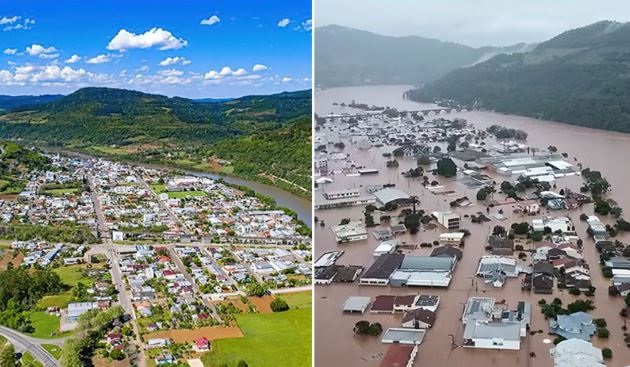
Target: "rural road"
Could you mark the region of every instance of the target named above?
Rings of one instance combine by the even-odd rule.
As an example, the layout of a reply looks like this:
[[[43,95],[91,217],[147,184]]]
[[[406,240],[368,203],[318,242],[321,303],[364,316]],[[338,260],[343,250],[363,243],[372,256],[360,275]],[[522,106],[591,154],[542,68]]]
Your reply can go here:
[[[41,344],[54,344],[53,340],[37,339],[22,334],[16,331],[0,325],[0,335],[1,335],[14,345],[16,351],[22,352],[29,352],[33,357],[44,365],[44,367],[59,367],[60,365],[58,361],[47,351],[41,347]]]

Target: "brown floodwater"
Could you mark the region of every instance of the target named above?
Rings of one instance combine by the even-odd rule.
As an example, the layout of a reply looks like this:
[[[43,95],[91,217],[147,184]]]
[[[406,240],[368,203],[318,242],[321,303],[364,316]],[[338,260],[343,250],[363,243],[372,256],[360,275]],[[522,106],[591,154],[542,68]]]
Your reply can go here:
[[[548,323],[544,318],[537,303],[542,298],[549,300],[559,296],[565,305],[578,298],[556,288],[553,295],[538,295],[520,290],[522,277],[508,280],[503,288],[488,288],[478,281],[478,290],[471,285],[480,255],[485,254],[485,241],[492,228],[499,224],[508,228],[513,221],[532,220],[512,213],[512,206],[502,206],[507,220],[501,222],[494,220],[484,224],[472,224],[464,215],[486,210],[484,206],[475,206],[455,209],[462,217],[461,227],[471,230],[471,236],[466,239],[463,258],[457,265],[450,285],[447,289],[433,288],[399,288],[337,284],[315,286],[315,362],[317,366],[378,366],[390,345],[380,343],[380,338],[355,336],[351,328],[359,320],[379,321],[384,327],[400,327],[401,315],[377,315],[367,312],[363,315],[342,314],[342,305],[349,296],[374,296],[384,294],[433,294],[441,297],[435,324],[429,329],[419,350],[414,366],[553,366],[548,350],[554,346],[542,340],[555,338],[548,335]],[[630,212],[630,186],[626,184],[630,176],[622,161],[630,155],[630,135],[596,130],[515,116],[474,111],[443,116],[448,118],[461,117],[480,128],[496,124],[528,131],[528,145],[544,149],[551,144],[570,155],[568,160],[575,163],[574,157],[586,167],[600,170],[612,185],[611,197]],[[475,295],[505,300],[512,309],[520,300],[532,303],[532,330],[544,331],[521,340],[521,351],[451,348],[451,334],[460,342],[463,328],[460,320],[466,300]],[[454,179],[435,178],[448,190],[457,191],[455,196],[435,195],[422,187],[420,180],[404,178],[400,173],[416,166],[414,159],[399,159],[399,168],[386,168],[381,149],[358,150],[347,140],[345,150],[357,164],[380,170],[377,175],[350,177],[334,175],[335,182],[327,186],[327,191],[372,184],[395,183],[397,188],[418,196],[421,203],[419,207],[427,212],[434,210],[450,210],[449,202],[466,194],[474,203],[476,189],[469,188]],[[624,300],[608,296],[609,280],[603,277],[598,265],[599,256],[591,239],[587,237],[585,223],[579,220],[580,212],[593,213],[593,205],[589,204],[578,210],[552,212],[572,218],[578,233],[584,241],[583,257],[591,267],[591,282],[598,289],[592,298],[597,308],[591,312],[594,318],[606,318],[610,332],[609,340],[592,337],[593,344],[600,348],[607,347],[613,350],[614,357],[607,361],[608,366],[630,366],[630,348],[625,345],[622,327],[624,322],[619,315]],[[352,112],[352,109],[331,106],[333,102],[357,102],[395,107],[401,110],[415,110],[434,106],[403,100],[401,96],[408,86],[337,88],[315,92],[315,110],[322,116],[329,113]],[[374,260],[372,252],[379,242],[370,234],[368,240],[337,246],[330,228],[343,218],[362,219],[363,205],[344,208],[315,211],[315,216],[327,223],[325,227],[315,226],[315,258],[326,252],[340,249],[346,251],[337,264],[370,266]],[[397,236],[397,240],[411,244],[435,241],[445,230],[441,227],[431,230],[422,230],[416,235]],[[557,180],[558,189],[564,187],[578,190],[582,183],[582,177],[574,176]],[[418,249],[410,253],[427,256],[432,249]],[[630,242],[630,235],[624,234],[617,238],[624,242]],[[498,183],[506,178],[494,176]],[[610,223],[611,219],[601,218]]]

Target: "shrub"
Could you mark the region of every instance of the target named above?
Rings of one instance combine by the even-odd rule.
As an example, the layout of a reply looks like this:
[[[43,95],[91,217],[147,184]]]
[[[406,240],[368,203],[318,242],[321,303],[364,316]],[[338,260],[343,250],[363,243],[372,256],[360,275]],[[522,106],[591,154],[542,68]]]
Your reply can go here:
[[[602,355],[604,359],[608,359],[612,358],[613,354],[611,349],[609,348],[603,348],[602,351]]]
[[[599,327],[596,329],[596,333],[599,338],[603,338],[605,339],[609,337],[609,331],[607,328],[603,327]]]
[[[281,312],[289,310],[289,306],[287,302],[281,298],[278,297],[273,300],[270,304],[270,306],[273,312]]]

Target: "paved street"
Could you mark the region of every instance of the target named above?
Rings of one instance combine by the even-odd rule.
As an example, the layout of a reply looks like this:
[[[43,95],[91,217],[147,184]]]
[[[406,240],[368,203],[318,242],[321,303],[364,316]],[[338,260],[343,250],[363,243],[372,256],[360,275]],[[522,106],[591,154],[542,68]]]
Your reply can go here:
[[[60,365],[58,361],[49,353],[45,349],[41,347],[41,344],[54,344],[63,343],[63,339],[57,340],[53,339],[49,340],[38,339],[27,336],[16,331],[0,325],[0,335],[1,335],[14,345],[16,352],[22,352],[20,353],[28,352],[37,360],[42,363],[46,367],[59,367]]]

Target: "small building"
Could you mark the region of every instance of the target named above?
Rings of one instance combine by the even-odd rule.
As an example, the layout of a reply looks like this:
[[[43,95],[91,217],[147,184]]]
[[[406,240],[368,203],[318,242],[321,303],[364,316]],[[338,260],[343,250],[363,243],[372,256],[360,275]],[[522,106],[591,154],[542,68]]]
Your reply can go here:
[[[98,303],[94,302],[80,302],[76,303],[72,303],[68,304],[67,309],[67,316],[69,321],[77,321],[81,315],[93,309],[98,308]]]
[[[369,306],[371,302],[371,297],[360,297],[354,296],[348,298],[344,303],[343,308],[343,312],[353,313],[358,312],[363,314]]]
[[[331,227],[333,232],[337,243],[353,242],[354,241],[366,240],[368,236],[365,226],[362,222],[351,222],[347,224],[335,226]]]
[[[413,199],[410,195],[401,190],[394,188],[384,188],[384,189],[377,191],[373,193],[376,199],[376,203],[381,206],[386,206],[387,204],[408,205],[412,203]]]
[[[460,216],[454,213],[449,211],[445,212],[439,211],[435,211],[430,214],[437,222],[443,226],[448,229],[458,229],[460,225]]]
[[[402,322],[402,327],[406,328],[423,329],[431,328],[431,326],[435,323],[436,315],[434,312],[425,309],[419,308],[412,310],[408,311],[404,316]]]
[[[368,270],[364,272],[359,281],[361,285],[378,285],[385,286],[389,284],[392,275],[401,265],[405,257],[403,254],[392,253],[379,256]]]
[[[551,333],[562,336],[567,339],[581,339],[586,341],[590,341],[591,336],[595,334],[596,328],[592,321],[592,317],[588,313],[582,312],[577,312],[567,315],[557,315],[556,319],[549,320],[549,327]]]
[[[421,344],[425,334],[425,330],[419,329],[397,328],[389,328],[384,334],[382,338],[382,343],[389,344],[417,345]]]
[[[380,295],[376,296],[371,308],[370,313],[394,313],[394,304],[396,296],[391,295]]]
[[[444,233],[439,235],[439,241],[442,243],[456,243],[458,244],[462,242],[465,236],[465,232],[451,232],[447,233]]]
[[[376,258],[377,257],[384,254],[390,254],[397,250],[399,243],[397,240],[390,240],[388,241],[384,241],[380,243],[374,251],[373,254]]]
[[[464,341],[463,346],[465,347],[489,349],[495,349],[520,350],[520,325],[516,323],[482,322],[476,321],[467,323],[464,332],[463,337]]]
[[[462,250],[456,247],[448,245],[444,246],[438,247],[434,247],[430,255],[432,257],[453,257],[459,260],[462,258],[463,254]]]

